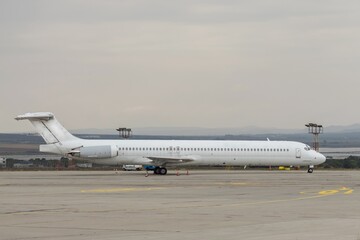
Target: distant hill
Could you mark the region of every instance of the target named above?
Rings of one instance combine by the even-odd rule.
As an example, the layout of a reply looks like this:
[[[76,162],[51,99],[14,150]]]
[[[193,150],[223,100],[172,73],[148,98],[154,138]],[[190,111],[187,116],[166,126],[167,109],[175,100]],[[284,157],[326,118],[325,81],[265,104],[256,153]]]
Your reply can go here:
[[[360,132],[360,124],[352,124],[354,125],[342,126],[332,126],[326,127],[323,129],[327,132],[332,133],[345,133],[356,132]]]
[[[248,134],[241,134],[195,135],[146,135],[134,134],[131,139],[146,139],[181,140],[265,140],[268,138],[273,141],[277,140],[284,141],[297,141],[312,145],[313,138],[312,135],[306,132],[304,133],[294,133],[290,134],[278,133]],[[323,132],[325,133],[320,135],[320,146],[329,148],[334,147],[360,147],[360,132],[347,132],[335,133]],[[32,134],[0,134],[0,143],[7,144],[44,144],[44,140],[40,136]],[[89,133],[87,134],[74,134],[78,137],[88,139],[120,139],[117,134],[101,134]]]
[[[252,126],[242,128],[212,128],[190,127],[166,127],[164,128],[160,127],[132,128],[133,134],[140,135],[164,135],[187,136],[214,136],[232,134],[230,135],[269,134],[296,134],[307,133],[308,131],[306,127],[299,129],[291,129],[269,128],[264,128]],[[347,126],[324,126],[324,133],[343,133],[360,132],[360,124],[355,124]],[[117,134],[117,131],[114,129],[78,129],[70,131],[75,134]],[[130,128],[132,126],[126,126]]]
[[[208,136],[232,134],[236,135],[243,134],[279,134],[302,133],[307,132],[306,129],[297,130],[291,129],[262,128],[257,127],[237,128],[212,128],[190,127],[168,127],[164,128],[160,127],[149,127],[145,128],[132,128],[133,133],[137,135],[165,135],[188,136]],[[117,131],[114,129],[78,129],[70,131],[75,134],[117,134]]]
[[[149,128],[134,128],[132,139],[160,139],[169,140],[167,139],[188,140],[265,140],[268,138],[271,140],[297,141],[312,145],[313,137],[308,131],[305,125],[303,129],[290,129],[260,128],[256,127],[238,128],[161,128],[157,127]],[[324,148],[356,147],[360,147],[360,124],[345,126],[334,126],[324,127],[324,133],[320,135],[320,146]],[[0,134],[0,153],[19,152],[17,154],[33,152],[38,152],[38,147],[34,145],[44,144],[44,140],[36,133],[10,134]],[[91,139],[120,139],[115,129],[83,129],[70,131],[80,138]]]

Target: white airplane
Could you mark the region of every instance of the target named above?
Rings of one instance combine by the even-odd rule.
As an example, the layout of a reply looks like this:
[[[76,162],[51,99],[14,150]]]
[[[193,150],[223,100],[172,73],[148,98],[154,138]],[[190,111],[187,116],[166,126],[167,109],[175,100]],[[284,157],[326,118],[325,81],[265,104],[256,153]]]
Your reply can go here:
[[[308,166],[308,173],[312,173],[315,165],[325,162],[326,158],[321,154],[313,150],[307,145],[299,142],[283,141],[215,141],[208,140],[206,141],[200,140],[87,140],[76,137],[71,134],[58,122],[53,114],[49,112],[36,112],[17,116],[15,120],[29,120],[34,126],[37,132],[42,136],[46,143],[40,146],[40,152],[54,153],[75,159],[84,160],[90,162],[111,165],[137,164],[142,165],[151,165],[155,166],[154,174],[166,175],[167,171],[166,167],[172,165],[181,165],[185,166],[196,165],[214,165],[237,166]]]

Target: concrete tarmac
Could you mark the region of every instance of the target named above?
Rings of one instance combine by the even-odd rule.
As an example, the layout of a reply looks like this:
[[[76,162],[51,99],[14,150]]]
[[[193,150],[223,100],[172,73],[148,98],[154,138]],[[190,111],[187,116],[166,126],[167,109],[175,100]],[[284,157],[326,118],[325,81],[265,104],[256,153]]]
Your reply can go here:
[[[124,239],[128,240],[147,239],[204,239],[208,240],[231,239],[254,239],[299,240],[305,239],[330,240],[360,240],[360,171],[327,171],[315,170],[313,174],[309,174],[304,171],[293,171],[213,170],[191,171],[187,176],[183,170],[178,177],[173,170],[166,176],[149,175],[145,178],[145,172],[79,171],[0,172],[0,240],[39,239],[73,239],[77,240],[100,239]]]

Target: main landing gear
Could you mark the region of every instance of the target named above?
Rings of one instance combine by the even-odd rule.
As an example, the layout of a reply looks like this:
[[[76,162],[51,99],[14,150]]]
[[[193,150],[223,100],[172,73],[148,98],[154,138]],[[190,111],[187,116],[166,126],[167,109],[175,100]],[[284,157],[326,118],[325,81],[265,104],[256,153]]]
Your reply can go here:
[[[314,167],[315,166],[312,165],[308,166],[308,168],[307,172],[309,173],[313,173]]]
[[[163,167],[155,167],[154,172],[154,174],[159,175],[166,175],[167,173],[167,169]]]

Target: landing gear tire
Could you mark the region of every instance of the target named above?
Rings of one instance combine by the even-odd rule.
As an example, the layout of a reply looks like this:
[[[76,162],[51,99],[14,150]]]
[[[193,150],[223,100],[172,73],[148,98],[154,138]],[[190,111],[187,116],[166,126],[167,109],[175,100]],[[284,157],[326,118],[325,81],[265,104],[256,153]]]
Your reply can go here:
[[[309,168],[307,172],[309,173],[313,173],[313,168]]]
[[[154,170],[154,174],[157,175],[166,175],[167,173],[167,169],[163,167],[156,167]]]
[[[167,173],[167,169],[165,168],[160,168],[160,175],[166,175]]]

